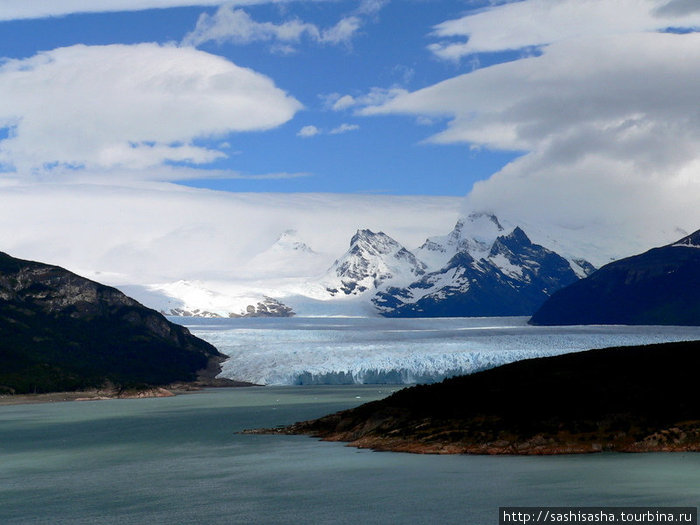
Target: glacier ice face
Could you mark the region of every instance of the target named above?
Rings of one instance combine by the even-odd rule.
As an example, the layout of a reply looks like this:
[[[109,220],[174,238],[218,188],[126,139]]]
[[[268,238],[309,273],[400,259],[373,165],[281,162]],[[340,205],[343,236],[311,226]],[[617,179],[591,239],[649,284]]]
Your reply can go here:
[[[611,326],[533,327],[526,324],[526,318],[400,319],[368,318],[363,319],[333,318],[241,319],[197,319],[183,320],[194,334],[212,343],[229,358],[223,365],[221,376],[266,385],[380,383],[403,384],[436,382],[453,375],[470,373],[523,359],[547,356],[594,348],[684,340],[700,338],[700,327],[643,327]]]

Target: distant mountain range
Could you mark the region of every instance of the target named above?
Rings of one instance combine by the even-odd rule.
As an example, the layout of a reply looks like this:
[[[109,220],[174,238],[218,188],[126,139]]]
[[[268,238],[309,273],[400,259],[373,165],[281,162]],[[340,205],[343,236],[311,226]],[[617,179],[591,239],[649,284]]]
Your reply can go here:
[[[522,228],[516,226],[507,231],[495,215],[482,213],[471,215],[458,221],[453,230],[446,236],[430,238],[413,253],[384,233],[361,230],[352,238],[349,250],[336,261],[322,280],[326,291],[334,298],[340,295],[361,297],[373,306],[375,314],[391,317],[440,317],[530,315],[555,291],[595,271],[591,263],[579,258],[569,260],[542,246],[532,243]]]
[[[403,288],[391,287],[377,293],[373,301],[382,315],[394,317],[431,317],[528,315],[536,309],[555,291],[577,280],[576,274],[567,260],[546,248],[532,243],[522,229],[516,227],[510,234],[498,236],[490,245],[477,245],[476,250],[470,250],[471,245],[467,244],[452,257],[443,268],[425,275],[420,279]]]
[[[0,393],[21,393],[67,391],[101,387],[108,382],[118,387],[138,387],[168,384],[177,381],[193,381],[208,368],[208,377],[213,378],[220,369],[218,365],[225,357],[210,344],[194,336],[184,327],[171,323],[159,313],[144,306],[115,289],[84,278],[59,267],[15,258],[0,252]]]
[[[129,287],[128,292],[168,315],[233,316],[346,315],[380,315],[392,317],[408,317],[530,315],[555,291],[590,274],[596,269],[583,258],[563,256],[531,241],[522,227],[510,223],[507,227],[494,214],[476,213],[459,220],[448,235],[429,238],[418,248],[411,251],[385,233],[360,228],[351,239],[348,250],[327,269],[315,277],[295,278],[301,268],[318,269],[321,254],[308,246],[293,230],[285,231],[274,245],[254,258],[248,266],[257,266],[265,275],[277,275],[276,281],[254,282],[246,281],[239,284],[182,282],[154,286],[147,290]]]
[[[604,266],[587,278],[574,283],[554,294],[531,318],[531,324],[546,325],[598,324],[700,325],[700,230],[669,245],[653,249],[639,255],[619,260]]]

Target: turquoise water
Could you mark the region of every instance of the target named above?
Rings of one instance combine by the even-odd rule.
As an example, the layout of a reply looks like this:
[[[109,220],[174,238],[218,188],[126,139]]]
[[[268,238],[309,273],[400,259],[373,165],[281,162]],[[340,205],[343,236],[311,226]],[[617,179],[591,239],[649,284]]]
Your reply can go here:
[[[253,523],[497,523],[498,506],[537,505],[696,506],[700,497],[700,454],[608,454],[533,458],[521,457],[429,456],[364,451],[305,437],[243,435],[235,433],[246,428],[281,425],[321,415],[387,395],[394,388],[371,386],[307,386],[212,390],[172,398],[63,403],[0,407],[0,524],[44,523],[48,524]]]

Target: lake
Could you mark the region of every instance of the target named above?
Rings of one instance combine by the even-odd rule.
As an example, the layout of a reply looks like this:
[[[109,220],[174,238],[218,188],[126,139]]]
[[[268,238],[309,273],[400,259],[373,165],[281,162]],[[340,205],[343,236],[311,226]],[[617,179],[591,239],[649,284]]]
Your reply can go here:
[[[88,524],[200,523],[497,523],[498,506],[523,505],[696,506],[700,484],[700,455],[691,453],[630,455],[609,453],[583,456],[529,457],[427,456],[359,450],[306,437],[242,435],[235,432],[248,428],[285,424],[345,408],[386,395],[393,388],[361,385],[333,386],[261,387],[210,390],[171,398],[62,403],[0,407],[0,524]]]
[[[436,378],[452,366],[493,365],[515,358],[556,353],[588,347],[700,338],[699,328],[659,327],[594,327],[544,328],[528,327],[521,318],[468,320],[268,319],[190,320],[193,332],[213,342],[233,357],[227,364],[230,376],[242,371],[267,382],[342,381],[352,384],[250,387],[235,389],[215,389],[169,398],[0,406],[0,524],[102,524],[385,523],[498,523],[498,506],[696,506],[700,489],[700,454],[604,454],[549,457],[430,456],[369,452],[300,436],[241,435],[243,429],[277,426],[315,417],[384,397],[402,386],[354,384],[373,368],[376,378],[400,382],[419,373]]]

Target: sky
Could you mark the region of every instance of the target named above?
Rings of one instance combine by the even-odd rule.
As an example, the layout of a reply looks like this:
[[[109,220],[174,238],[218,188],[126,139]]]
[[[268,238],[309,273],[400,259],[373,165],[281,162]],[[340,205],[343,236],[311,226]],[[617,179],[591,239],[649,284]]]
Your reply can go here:
[[[193,186],[236,191],[256,191],[466,195],[475,181],[486,178],[518,154],[510,151],[472,148],[467,144],[437,145],[428,140],[449,117],[418,118],[399,116],[367,117],[360,114],[363,107],[379,105],[398,94],[423,88],[476,67],[476,56],[466,60],[443,59],[428,47],[443,41],[434,32],[437,25],[480,5],[455,1],[403,1],[189,2],[175,1],[91,2],[91,13],[82,13],[83,3],[56,0],[52,2],[0,2],[0,54],[6,61],[0,74],[2,103],[0,119],[6,138],[0,145],[0,158],[6,170],[37,171],[179,168],[195,169],[179,181]],[[520,53],[506,50],[481,58],[486,63],[510,59]]]
[[[574,238],[583,230],[628,241],[613,256],[625,256],[632,246],[652,245],[700,228],[700,4],[695,0],[245,0],[236,1],[198,0],[0,0],[0,197],[6,204],[0,212],[0,249],[86,267],[118,250],[112,239],[103,239],[97,257],[93,228],[126,232],[132,243],[162,247],[154,239],[173,238],[186,224],[170,206],[171,195],[187,195],[190,201],[181,207],[200,210],[198,231],[220,228],[221,214],[207,215],[206,201],[213,196],[240,215],[243,195],[259,195],[245,205],[278,218],[263,231],[245,223],[249,235],[232,240],[245,244],[262,235],[266,242],[291,226],[322,243],[345,238],[363,222],[358,196],[379,196],[392,225],[411,224],[418,228],[398,239],[413,244],[439,227],[410,218],[420,200],[397,200],[396,196],[445,197],[442,208],[433,199],[419,215],[436,209],[447,234],[457,214],[490,210],[518,221],[548,225]],[[292,212],[311,195],[347,196],[334,213],[318,216],[317,231]],[[168,210],[173,228],[153,229],[152,215],[162,216]],[[287,205],[270,208],[269,194],[288,194]],[[137,190],[127,207],[124,187]],[[337,222],[343,213],[355,219]],[[50,220],[41,210],[52,209]]]

